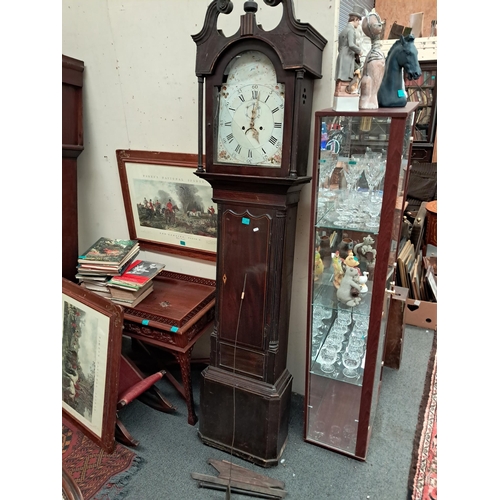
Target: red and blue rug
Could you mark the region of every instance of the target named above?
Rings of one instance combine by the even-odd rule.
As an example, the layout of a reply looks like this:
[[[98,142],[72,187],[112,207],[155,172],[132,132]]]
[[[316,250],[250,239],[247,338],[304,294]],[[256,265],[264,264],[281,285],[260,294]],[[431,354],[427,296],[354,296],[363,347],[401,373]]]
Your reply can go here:
[[[436,330],[433,349],[429,362],[428,375],[424,391],[414,443],[414,451],[412,465],[410,470],[408,490],[409,488],[408,500],[437,500],[437,357],[435,351],[437,332]]]
[[[62,427],[62,461],[63,465],[79,487],[85,500],[119,500],[126,495],[127,485],[132,477],[141,467],[142,459],[133,451],[118,443],[113,453],[107,454],[96,444],[81,432],[68,420],[63,418]]]

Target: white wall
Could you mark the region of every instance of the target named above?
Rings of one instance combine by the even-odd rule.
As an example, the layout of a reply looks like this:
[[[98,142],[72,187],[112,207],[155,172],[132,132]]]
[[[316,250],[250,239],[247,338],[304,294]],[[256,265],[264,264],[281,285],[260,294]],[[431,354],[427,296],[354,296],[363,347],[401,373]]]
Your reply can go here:
[[[79,247],[82,252],[101,236],[116,238],[129,238],[115,152],[120,149],[197,153],[197,79],[194,71],[196,46],[191,37],[201,30],[209,0],[88,0],[79,2],[62,0],[62,54],[84,61],[84,150],[78,160]],[[308,184],[302,191],[298,213],[288,357],[288,368],[293,376],[293,390],[301,394],[305,392],[307,286],[309,225],[311,188]],[[337,50],[338,0],[294,0],[296,18],[313,25],[328,41],[323,54],[323,78],[315,82],[313,111],[332,106],[334,85],[332,78]],[[140,256],[165,263],[168,270],[215,279],[215,263],[183,258],[166,254],[143,252]],[[233,0],[234,7],[232,15],[219,15],[219,26],[228,36],[237,31],[245,0]],[[257,21],[270,30],[279,20],[281,7],[270,8],[260,0]],[[197,350],[208,349],[208,334]],[[312,146],[311,142],[308,174],[312,172]]]

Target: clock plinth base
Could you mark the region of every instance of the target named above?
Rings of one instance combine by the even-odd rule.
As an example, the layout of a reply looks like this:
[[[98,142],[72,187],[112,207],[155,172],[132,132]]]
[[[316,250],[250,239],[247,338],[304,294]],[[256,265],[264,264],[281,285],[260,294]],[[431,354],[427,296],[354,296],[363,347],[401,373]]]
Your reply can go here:
[[[200,405],[199,436],[204,444],[220,449],[245,460],[263,467],[271,467],[277,465],[286,445],[288,432],[291,398],[292,376],[286,369],[274,385],[250,379],[209,365],[203,372],[200,390]],[[233,440],[233,422],[235,423],[234,444]]]

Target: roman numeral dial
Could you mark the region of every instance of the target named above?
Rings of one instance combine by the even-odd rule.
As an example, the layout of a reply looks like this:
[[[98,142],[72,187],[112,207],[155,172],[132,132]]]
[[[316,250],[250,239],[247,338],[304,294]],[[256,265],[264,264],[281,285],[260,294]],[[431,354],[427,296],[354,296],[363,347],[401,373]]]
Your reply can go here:
[[[283,132],[284,126],[284,103],[285,89],[283,84],[266,84],[238,82],[234,84],[225,84],[221,86],[219,94],[219,104],[217,126],[218,136],[215,162],[279,168],[281,164]]]

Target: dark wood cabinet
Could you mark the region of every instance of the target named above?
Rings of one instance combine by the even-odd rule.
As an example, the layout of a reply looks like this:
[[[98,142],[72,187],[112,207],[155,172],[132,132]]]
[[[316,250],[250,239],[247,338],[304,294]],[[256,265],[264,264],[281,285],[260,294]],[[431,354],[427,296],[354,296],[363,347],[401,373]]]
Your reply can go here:
[[[429,163],[433,162],[436,137],[437,121],[437,61],[419,61],[422,72],[420,78],[416,80],[405,80],[405,87],[408,94],[408,102],[419,102],[415,115],[415,121],[414,140],[412,149],[411,160],[423,163]]]
[[[76,281],[75,275],[78,256],[78,224],[77,201],[77,158],[83,150],[83,126],[82,95],[84,62],[62,54],[62,276],[71,281]]]

